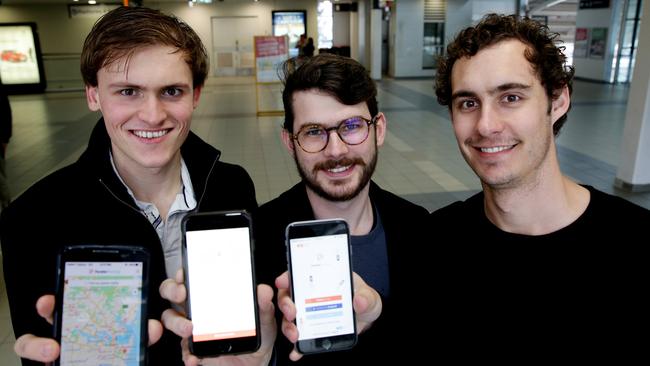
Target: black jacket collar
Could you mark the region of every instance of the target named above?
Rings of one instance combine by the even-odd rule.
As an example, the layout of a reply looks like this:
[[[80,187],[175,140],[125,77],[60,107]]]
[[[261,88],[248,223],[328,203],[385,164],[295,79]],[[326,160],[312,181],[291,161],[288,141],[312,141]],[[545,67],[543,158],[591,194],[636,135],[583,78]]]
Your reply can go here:
[[[119,198],[131,203],[135,208],[135,204],[113,169],[110,159],[109,152],[111,148],[111,141],[105,126],[104,120],[102,117],[94,127],[87,148],[82,154],[78,161],[80,168],[92,173],[93,177],[99,180]],[[205,191],[207,180],[215,165],[220,158],[221,152],[203,141],[191,131],[181,147],[181,153],[189,171],[197,201],[199,201]]]

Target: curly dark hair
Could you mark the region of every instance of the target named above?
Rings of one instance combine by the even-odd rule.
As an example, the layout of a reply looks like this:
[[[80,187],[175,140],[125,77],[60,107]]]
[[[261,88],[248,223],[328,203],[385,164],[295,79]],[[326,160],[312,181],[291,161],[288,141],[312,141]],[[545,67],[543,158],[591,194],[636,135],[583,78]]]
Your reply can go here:
[[[345,105],[353,105],[365,102],[371,115],[375,116],[378,112],[377,93],[375,82],[370,78],[369,73],[360,63],[348,57],[331,54],[323,53],[313,57],[292,58],[286,61],[280,71],[284,86],[283,99],[285,118],[283,127],[289,132],[293,132],[294,115],[293,110],[293,96],[294,92],[317,89],[330,95]]]
[[[120,7],[103,15],[93,26],[84,43],[81,56],[81,73],[85,84],[91,86],[97,86],[97,74],[100,69],[124,57],[130,58],[136,50],[144,46],[159,45],[171,46],[182,52],[193,76],[193,87],[198,87],[204,84],[208,71],[208,56],[205,47],[198,36],[190,26],[173,16],[165,14],[157,10],[141,7]]]
[[[439,58],[435,86],[438,102],[451,108],[451,96],[452,92],[451,75],[454,63],[459,59],[476,55],[480,50],[505,40],[516,39],[526,44],[528,48],[524,55],[531,64],[538,76],[550,100],[557,99],[563,87],[567,85],[570,95],[572,91],[573,66],[566,65],[566,57],[563,52],[565,47],[556,45],[558,34],[550,32],[548,27],[526,17],[519,17],[515,15],[508,15],[488,14],[476,25],[462,30],[452,42],[448,44],[446,55]],[[566,113],[554,123],[553,132],[556,137],[567,118]]]

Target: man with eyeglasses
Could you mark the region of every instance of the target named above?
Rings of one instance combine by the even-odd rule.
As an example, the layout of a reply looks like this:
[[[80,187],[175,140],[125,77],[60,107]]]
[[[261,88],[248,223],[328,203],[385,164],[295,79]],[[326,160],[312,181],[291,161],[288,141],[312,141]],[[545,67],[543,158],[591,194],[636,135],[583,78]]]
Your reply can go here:
[[[386,116],[378,110],[375,84],[361,64],[349,58],[328,54],[320,54],[315,57],[285,64],[283,100],[285,112],[282,140],[288,151],[293,156],[302,181],[275,199],[261,206],[255,216],[258,279],[260,283],[275,284],[278,288],[278,307],[284,314],[281,328],[285,336],[292,342],[297,341],[297,329],[292,322],[295,307],[288,294],[288,278],[286,274],[276,278],[287,270],[285,242],[285,228],[290,222],[315,219],[343,218],[349,223],[353,251],[352,266],[355,276],[355,310],[357,314],[357,327],[362,333],[356,346],[351,350],[302,357],[284,337],[278,337],[276,343],[277,363],[282,364],[299,359],[299,364],[352,364],[358,361],[365,363],[380,362],[385,348],[396,334],[392,322],[397,316],[392,305],[392,298],[409,295],[405,284],[412,280],[404,276],[405,267],[411,263],[406,255],[413,255],[420,223],[427,217],[427,210],[382,189],[370,180],[377,164],[378,148],[383,144],[386,134]],[[361,294],[368,295],[360,300]]]

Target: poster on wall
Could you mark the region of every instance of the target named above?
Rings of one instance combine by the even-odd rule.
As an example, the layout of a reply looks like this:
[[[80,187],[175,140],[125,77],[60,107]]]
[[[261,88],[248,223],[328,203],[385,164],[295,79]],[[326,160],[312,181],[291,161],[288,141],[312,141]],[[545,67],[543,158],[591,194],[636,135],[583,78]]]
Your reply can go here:
[[[289,58],[288,51],[288,40],[287,36],[255,36],[254,39],[257,83],[280,82],[278,73],[278,69],[285,60]]]
[[[256,71],[256,89],[257,111],[257,116],[268,115],[279,115],[283,114],[282,98],[282,84],[280,79],[279,70],[282,66],[283,62],[289,58],[288,43],[288,36],[254,36],[254,48]]]
[[[306,24],[306,10],[297,10],[293,11],[272,11],[272,16],[273,36],[288,36],[289,53],[291,58],[299,55],[298,54],[297,43],[301,35],[307,33]]]
[[[0,26],[0,78],[8,93],[41,92],[45,89],[45,82],[39,43],[36,31],[36,23],[2,23]]]
[[[593,59],[603,59],[605,54],[607,35],[607,28],[591,28],[591,35],[589,51],[589,57]]]
[[[588,39],[589,33],[588,28],[576,28],[573,58],[586,58],[588,54]]]

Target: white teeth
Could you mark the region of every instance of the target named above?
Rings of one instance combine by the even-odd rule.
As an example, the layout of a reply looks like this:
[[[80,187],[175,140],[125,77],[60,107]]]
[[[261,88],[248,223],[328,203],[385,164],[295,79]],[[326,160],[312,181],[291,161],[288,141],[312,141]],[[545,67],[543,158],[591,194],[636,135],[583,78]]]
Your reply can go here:
[[[347,166],[338,167],[333,169],[328,169],[329,172],[335,173],[339,173],[344,171],[348,169],[349,169],[350,166],[349,165]]]
[[[145,138],[149,139],[162,137],[168,133],[168,130],[151,131],[147,131],[135,130],[132,132],[137,136],[141,138]]]
[[[490,153],[496,153],[502,151],[507,150],[512,148],[512,146],[499,146],[497,147],[491,147],[481,148],[479,149],[483,152]]]

